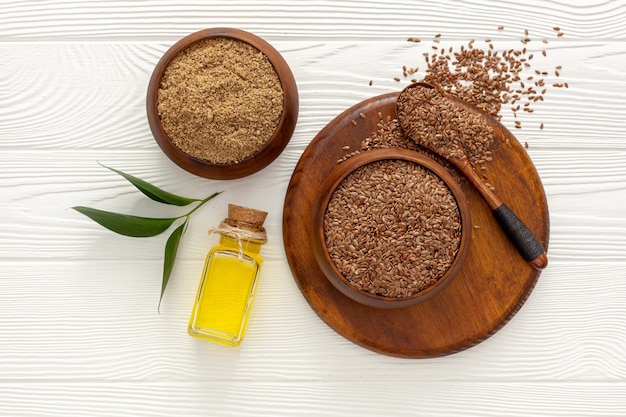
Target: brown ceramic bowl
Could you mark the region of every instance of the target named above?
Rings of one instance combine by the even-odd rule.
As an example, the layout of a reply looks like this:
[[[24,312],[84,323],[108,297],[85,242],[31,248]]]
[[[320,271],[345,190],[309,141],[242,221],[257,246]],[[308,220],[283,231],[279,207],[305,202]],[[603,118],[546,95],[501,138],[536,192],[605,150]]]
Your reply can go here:
[[[425,300],[441,291],[454,277],[461,266],[467,253],[471,235],[470,228],[470,212],[466,197],[460,186],[449,171],[431,158],[421,153],[399,148],[370,150],[359,154],[339,164],[323,184],[320,192],[320,196],[312,211],[315,232],[311,238],[312,247],[318,265],[326,277],[335,288],[348,297],[355,301],[371,307],[384,308],[398,308],[410,306]],[[388,297],[369,293],[358,289],[347,281],[331,259],[325,240],[324,219],[331,198],[337,188],[348,175],[359,168],[377,161],[398,159],[416,163],[436,174],[449,188],[457,203],[460,215],[461,227],[461,234],[458,252],[447,271],[433,284],[418,292],[406,297]]]
[[[298,92],[294,77],[288,65],[280,54],[269,43],[257,36],[241,30],[229,28],[214,28],[199,31],[183,38],[171,47],[163,56],[157,64],[149,82],[147,97],[147,111],[148,121],[155,140],[166,155],[176,164],[187,171],[199,176],[212,179],[231,179],[240,178],[255,173],[268,165],[279,156],[290,140],[296,125],[299,106]],[[244,42],[259,50],[268,58],[279,78],[283,92],[283,110],[273,135],[258,151],[237,162],[221,164],[198,159],[184,152],[174,145],[163,128],[157,111],[158,99],[157,95],[164,72],[172,60],[178,53],[194,43],[209,38],[228,38]]]

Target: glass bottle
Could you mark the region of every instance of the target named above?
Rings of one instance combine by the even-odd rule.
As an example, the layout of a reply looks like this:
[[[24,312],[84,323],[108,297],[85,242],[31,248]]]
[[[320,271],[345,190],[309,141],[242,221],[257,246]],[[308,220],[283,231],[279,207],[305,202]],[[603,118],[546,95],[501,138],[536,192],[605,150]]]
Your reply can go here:
[[[254,299],[263,261],[260,252],[261,246],[268,240],[263,226],[267,213],[262,211],[229,204],[228,209],[228,217],[215,229],[210,230],[209,233],[215,232],[220,234],[219,243],[208,252],[188,327],[188,333],[192,336],[233,347],[239,346],[245,335],[250,312]]]

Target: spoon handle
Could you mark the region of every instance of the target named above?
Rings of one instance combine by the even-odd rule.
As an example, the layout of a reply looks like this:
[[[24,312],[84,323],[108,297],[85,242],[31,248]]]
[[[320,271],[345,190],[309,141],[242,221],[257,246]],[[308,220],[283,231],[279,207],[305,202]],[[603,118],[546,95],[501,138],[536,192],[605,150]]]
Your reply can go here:
[[[522,221],[487,187],[479,176],[470,165],[467,159],[450,158],[450,160],[469,180],[479,192],[491,210],[494,216],[509,239],[524,259],[532,265],[535,269],[542,270],[548,265],[548,259],[545,249],[534,235]]]
[[[522,221],[503,203],[498,207],[492,210],[492,213],[509,239],[513,244],[525,260],[538,270],[542,270],[547,266],[548,260],[545,250],[541,244],[534,235]]]

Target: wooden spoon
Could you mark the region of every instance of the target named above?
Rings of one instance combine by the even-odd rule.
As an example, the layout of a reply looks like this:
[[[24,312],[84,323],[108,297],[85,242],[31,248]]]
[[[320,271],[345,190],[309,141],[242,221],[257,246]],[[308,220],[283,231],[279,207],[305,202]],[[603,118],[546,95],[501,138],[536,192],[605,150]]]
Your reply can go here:
[[[545,249],[534,235],[528,228],[496,195],[482,180],[473,168],[465,151],[458,142],[452,141],[443,143],[439,142],[436,147],[428,140],[429,135],[419,135],[411,130],[411,114],[405,111],[406,105],[411,99],[411,95],[421,88],[434,89],[435,87],[427,83],[417,82],[406,87],[399,95],[396,102],[397,115],[399,123],[404,133],[418,144],[436,153],[447,160],[467,177],[468,179],[479,192],[491,210],[493,215],[496,219],[505,233],[521,255],[528,262],[536,269],[541,270],[547,266],[548,260]]]

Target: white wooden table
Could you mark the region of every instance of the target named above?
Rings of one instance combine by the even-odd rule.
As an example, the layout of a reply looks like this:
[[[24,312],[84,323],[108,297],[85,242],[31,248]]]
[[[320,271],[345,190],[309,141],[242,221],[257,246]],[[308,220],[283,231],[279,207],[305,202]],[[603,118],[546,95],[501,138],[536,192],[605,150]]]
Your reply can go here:
[[[626,69],[626,1],[388,1],[156,1],[1,1],[0,9],[0,416],[295,416],[299,415],[368,416],[626,416]],[[535,39],[550,38],[546,68],[562,64],[561,78],[570,89],[551,89],[521,130],[513,131],[528,150],[544,183],[551,215],[550,263],[525,305],[508,324],[488,340],[462,352],[434,359],[398,359],[370,352],[342,338],[320,320],[298,290],[285,257],[282,238],[282,206],[289,179],[300,156],[315,134],[344,109],[368,97],[399,90],[405,83],[401,67],[423,65],[422,54],[437,33],[448,47],[491,37],[497,50],[517,48],[526,28]],[[241,28],[265,38],[279,50],[292,68],[300,90],[300,114],[295,133],[285,152],[263,172],[234,181],[203,180],[180,169],[162,154],[151,135],[145,115],[145,93],[150,74],[163,52],[178,39],[198,29],[223,26]],[[228,201],[268,211],[269,242],[263,250],[266,264],[245,342],[239,349],[230,349],[188,337],[186,327],[206,251],[216,240],[205,232],[223,218]],[[143,199],[129,183],[98,165],[98,161],[138,176],[182,196],[203,197],[219,189],[225,192],[196,213],[182,242],[170,285],[157,313],[165,235],[143,240],[115,235],[68,208],[77,205],[151,216],[179,213]],[[514,130],[511,114],[503,111],[505,125]],[[424,47],[405,41],[409,36],[423,39]],[[552,27],[559,26],[566,35],[557,39]]]

